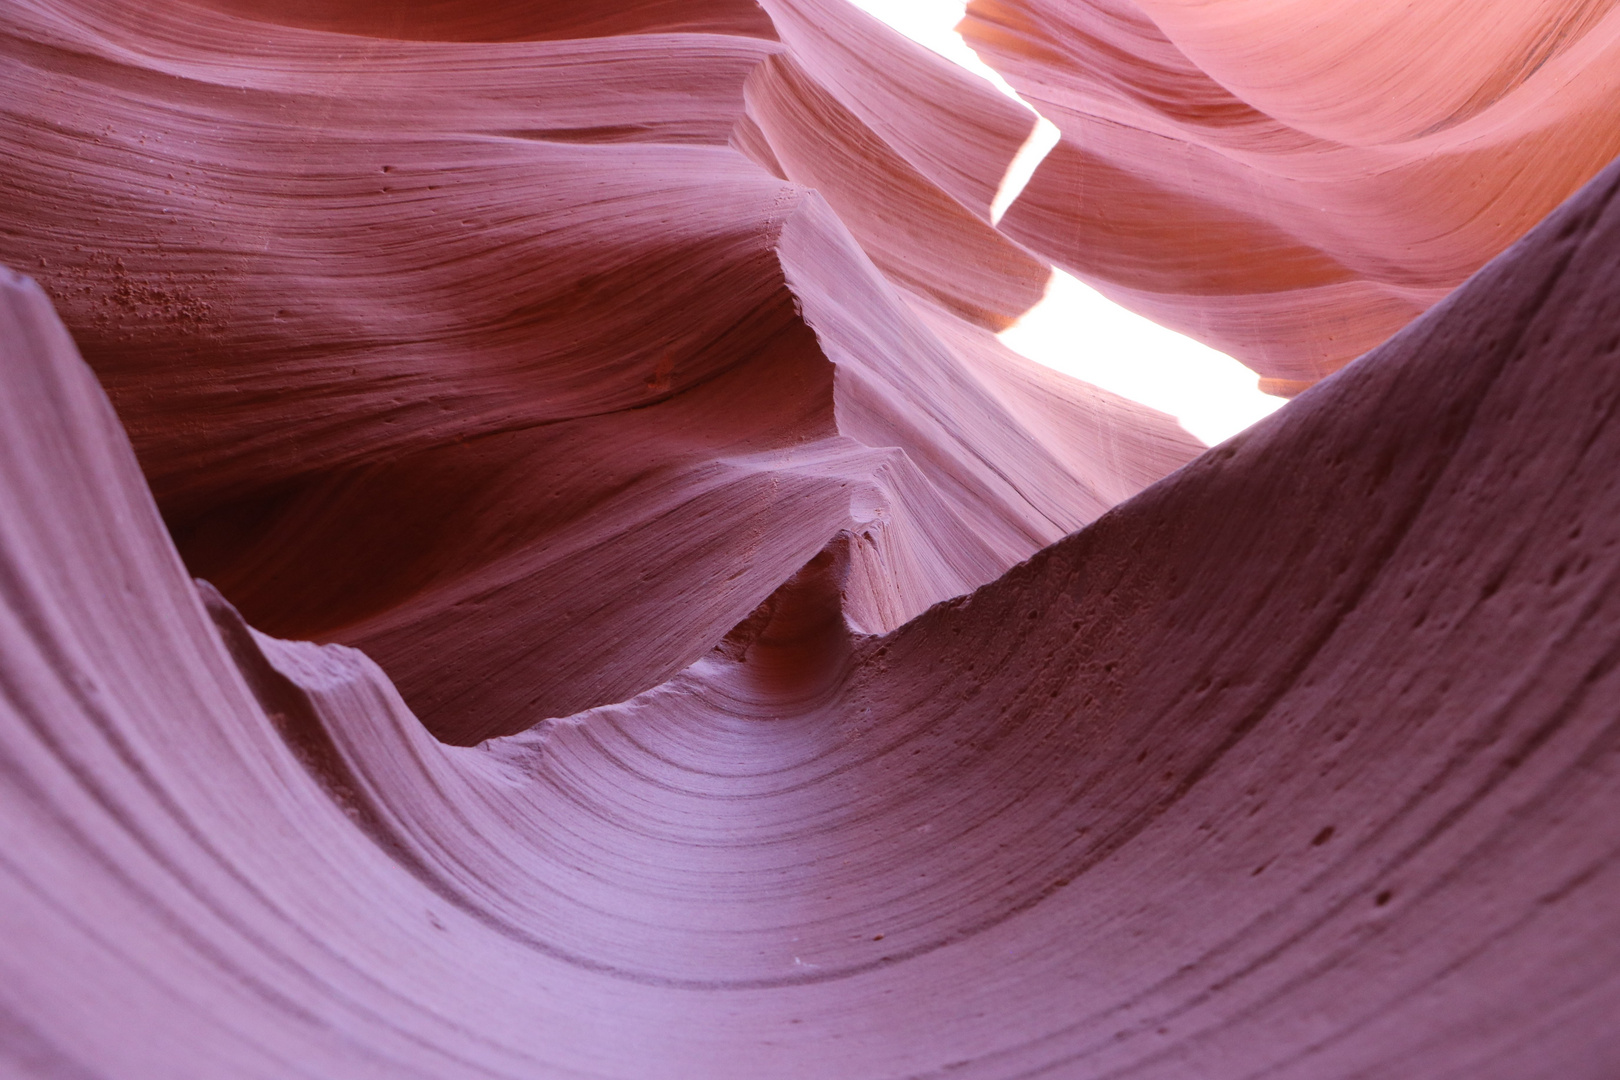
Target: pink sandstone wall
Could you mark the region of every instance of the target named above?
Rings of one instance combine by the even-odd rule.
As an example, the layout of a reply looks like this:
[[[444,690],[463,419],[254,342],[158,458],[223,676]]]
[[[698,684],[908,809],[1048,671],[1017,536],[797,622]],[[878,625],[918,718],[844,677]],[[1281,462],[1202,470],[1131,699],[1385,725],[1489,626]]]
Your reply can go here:
[[[1376,345],[1467,278],[1619,153],[1620,9],[1610,0],[1440,0],[972,0],[962,30],[969,43],[1064,134],[1002,224],[1006,234],[1061,264],[1120,302],[1235,355],[1263,375],[1274,393],[1296,392]]]
[[[1065,134],[997,229],[988,210],[1031,114],[838,0],[592,4],[19,0],[0,10],[0,261],[0,409],[0,1075],[59,1078],[829,1078],[1608,1078],[1620,1073],[1620,681],[1620,366],[1620,165],[1610,166],[1608,5],[1447,4],[975,2],[967,35]],[[1167,322],[1194,328],[1291,392],[1373,349],[1254,428],[1207,452],[1166,416],[1028,363],[994,337],[1039,298],[1054,260]]]

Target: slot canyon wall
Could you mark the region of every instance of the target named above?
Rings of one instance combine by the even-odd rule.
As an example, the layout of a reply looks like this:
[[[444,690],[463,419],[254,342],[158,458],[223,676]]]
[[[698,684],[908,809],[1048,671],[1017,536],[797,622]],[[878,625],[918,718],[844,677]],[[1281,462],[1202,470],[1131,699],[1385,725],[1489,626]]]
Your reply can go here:
[[[1620,152],[1620,16],[1611,0],[1438,0],[971,0],[962,33],[1063,135],[1001,225],[1006,233],[1127,305],[1225,350],[1262,374],[1268,390],[1290,396],[1385,340],[1511,243]]]
[[[1620,176],[1613,4],[974,0],[962,32],[1063,135],[995,225],[990,205],[1034,122],[1032,113],[838,0],[155,1],[12,0],[0,18],[0,367],[0,1064],[18,1077],[547,1077],[1592,1078],[1620,1071]],[[1290,405],[1210,451],[1161,413],[1033,365],[995,337],[1040,299],[1054,264],[1246,361]]]

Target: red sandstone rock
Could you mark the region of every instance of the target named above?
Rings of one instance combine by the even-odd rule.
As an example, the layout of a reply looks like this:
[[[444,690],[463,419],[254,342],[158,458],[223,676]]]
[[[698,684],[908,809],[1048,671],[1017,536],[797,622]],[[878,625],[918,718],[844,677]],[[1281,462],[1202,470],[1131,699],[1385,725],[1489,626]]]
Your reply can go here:
[[[1,1049],[24,1075],[601,1076],[961,1076],[1606,1077],[1619,1065],[1615,694],[1620,693],[1617,503],[1620,173],[1617,165],[1456,295],[1356,366],[996,581],[879,637],[853,633],[841,607],[855,579],[854,539],[841,535],[702,661],[644,695],[468,749],[439,744],[418,726],[377,667],[354,649],[276,641],[248,629],[210,587],[192,591],[113,415],[37,288],[15,279],[0,292],[0,502],[0,759],[6,762]]]
[[[1260,372],[1274,392],[1293,393],[1382,341],[1499,252],[1620,152],[1614,105],[1620,84],[1620,12],[1607,0],[1406,3],[1393,0],[973,0],[962,30],[969,43],[1065,135],[1000,223],[1004,233],[1065,266],[1122,303],[1229,352]]]
[[[775,39],[774,26],[758,5],[748,0],[553,0],[540,5],[522,0],[486,0],[476,5],[460,0],[420,0],[406,5],[385,0],[192,0],[196,5],[275,24],[372,37],[440,41],[527,41],[673,32],[730,34]]]
[[[378,658],[434,731],[464,743],[637,694],[693,662],[839,532],[856,537],[850,556],[869,587],[860,625],[878,632],[988,580],[1188,459],[1199,449],[1169,418],[1033,367],[972,325],[1000,328],[1039,298],[1048,268],[975,217],[1024,134],[1026,115],[982,86],[966,96],[979,110],[935,134],[918,72],[948,89],[974,84],[950,65],[853,10],[843,14],[900,58],[881,71],[783,6],[791,52],[756,36],[641,33],[587,40],[476,44],[369,39],[304,30],[168,3],[142,9],[86,0],[67,5],[19,4],[5,12],[14,89],[0,108],[0,173],[23,197],[1,210],[0,256],[36,269],[114,399],[185,559],[267,630],[360,645]],[[752,117],[799,181],[823,183],[851,228],[816,193],[773,176],[728,145]],[[873,129],[840,101],[893,82],[900,69],[914,108]],[[766,99],[791,91],[822,103],[796,126]],[[851,146],[882,148],[884,176],[838,163]],[[962,150],[995,124],[999,133],[973,162]]]
[[[961,73],[832,0],[768,0],[768,24],[738,5],[158,4],[30,0],[1,11],[0,254],[40,277],[0,281],[0,1072],[31,1077],[817,1077],[1608,1078],[1620,1070],[1620,811],[1613,702],[1620,693],[1620,426],[1620,164],[1405,331],[1261,424],[1157,482],[1197,449],[1168,419],[1023,362],[992,336],[1038,294],[1047,250],[1174,312],[1206,296],[1284,358],[1321,345],[1289,328],[1302,310],[1374,333],[1381,277],[1330,290],[1332,245],[1298,243],[1282,196],[1192,214],[1161,171],[1117,167],[1122,203],[1064,201],[1052,176],[1103,175],[1062,147],[996,233],[988,205],[1029,118]],[[1346,109],[1344,78],[1388,69],[1396,7],[1356,47],[1255,33],[1282,5],[1152,5],[1166,35],[1311,139],[1424,144],[1422,111],[1504,117],[1498,104],[1420,88]],[[1515,7],[1437,57],[1528,48],[1550,67],[1603,41],[1601,11],[1569,5],[1560,52]],[[1549,110],[1544,194],[1573,184],[1572,113]],[[1527,142],[1480,152],[1521,229],[1535,203],[1504,176]],[[1166,46],[1144,30],[1112,75],[1151,82]],[[1458,234],[1458,276],[1491,245]],[[1059,91],[1074,70],[1057,50],[1040,57]],[[1389,181],[1424,220],[1441,206]],[[348,643],[282,641],[249,625]],[[1586,94],[1597,62],[1560,84]],[[1374,253],[1405,225],[1360,236]],[[1271,63],[1278,86],[1241,81]]]

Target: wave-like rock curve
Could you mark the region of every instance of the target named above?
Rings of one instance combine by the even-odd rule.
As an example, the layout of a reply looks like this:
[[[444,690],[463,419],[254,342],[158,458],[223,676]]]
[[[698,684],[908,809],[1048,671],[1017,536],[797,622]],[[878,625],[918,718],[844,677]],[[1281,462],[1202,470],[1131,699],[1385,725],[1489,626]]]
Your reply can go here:
[[[987,214],[997,144],[1010,160],[1022,135],[1020,110],[984,89],[975,93],[1001,134],[974,165],[919,112],[879,135],[838,101],[895,74],[853,61],[797,7],[780,5],[794,48],[743,34],[637,32],[581,40],[468,43],[357,38],[168,3],[135,10],[102,0],[38,1],[0,12],[11,90],[0,107],[0,177],[23,197],[1,211],[0,256],[39,274],[114,400],[184,557],[259,625],[284,635],[344,641],[376,656],[435,732],[464,743],[635,695],[698,659],[833,537],[848,531],[861,592],[849,615],[875,633],[987,581],[1195,455],[1200,446],[1167,417],[1039,368],[1001,346],[992,334],[1039,299],[1048,267],[972,215],[978,176]],[[874,189],[871,168],[823,176],[853,138],[884,149],[899,178],[864,216],[850,210]],[[864,28],[948,90],[968,78],[867,18]],[[817,100],[832,119],[819,129],[771,104],[784,93]],[[807,182],[827,183],[826,195],[771,174],[732,142]],[[828,90],[802,73],[817,65],[831,72]]]
[[[1548,213],[1620,152],[1613,112],[1620,75],[1620,12],[1611,0],[1563,0],[1553,3],[1366,0],[973,0],[961,30],[973,48],[1060,129],[1063,137],[1002,221],[1003,230],[1128,306],[1228,352],[1261,373],[1266,390],[1291,395],[1373,347],[1442,297]]]
[[[376,666],[351,648],[282,642],[250,630],[216,592],[188,581],[114,416],[39,289],[18,278],[4,285],[0,554],[5,922],[2,1049],[25,1074],[51,1076],[1348,1076],[1603,1077],[1619,1060],[1616,792],[1620,537],[1616,268],[1620,263],[1619,165],[1441,306],[1347,372],[992,583],[881,636],[855,634],[841,612],[855,542],[842,534],[704,659],[649,693],[469,749],[442,745],[419,726]]]
[[[491,4],[19,0],[0,11],[0,256],[36,276],[0,278],[0,1063],[23,1077],[691,1077],[1591,1078],[1620,1070],[1617,753],[1620,400],[1620,163],[1395,337],[1246,433],[1204,454],[1168,417],[1028,364],[995,338],[1042,294],[1050,256],[1175,314],[1262,303],[1242,326],[1278,378],[1315,377],[1344,359],[1288,319],[1345,320],[1378,337],[1424,307],[1599,166],[1570,110],[1546,112],[1549,158],[1534,199],[1503,177],[1529,142],[1481,144],[1507,224],[1489,242],[1459,233],[1450,263],[1414,256],[1412,305],[1369,317],[1361,287],[1321,290],[1323,260],[1360,267],[1331,244],[1291,246],[1286,197],[1265,195],[1228,221],[1136,195],[1161,164],[1117,160],[1124,203],[1061,200],[1074,130],[999,224],[989,207],[1033,120],[1015,104],[836,0]],[[1334,80],[1374,71],[1413,14],[1390,7],[1326,81],[1334,46],[1251,34],[1285,5],[1084,2],[1038,11],[1144,31],[1085,72],[1151,84],[1166,57],[1270,111],[1248,134],[1306,138],[1365,195],[1381,151],[1499,123],[1541,82],[1504,60],[1476,94],[1409,87],[1357,109]],[[1542,16],[1503,18],[1437,56],[1485,44],[1593,94],[1609,9],[1568,3],[1539,45]],[[989,23],[1040,29],[1025,4],[973,7],[979,45],[1036,99],[1075,91],[1073,54],[984,43]],[[1455,159],[1380,180],[1422,218]],[[1410,221],[1356,237],[1383,259]]]

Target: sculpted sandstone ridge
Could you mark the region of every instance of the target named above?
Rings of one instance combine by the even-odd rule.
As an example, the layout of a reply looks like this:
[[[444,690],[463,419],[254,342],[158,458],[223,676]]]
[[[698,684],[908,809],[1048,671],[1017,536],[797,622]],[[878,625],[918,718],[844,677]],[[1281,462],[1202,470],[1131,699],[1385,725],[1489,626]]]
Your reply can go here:
[[[1620,193],[1612,4],[974,0],[963,34],[1064,136],[1003,215],[991,212],[1033,114],[840,0],[673,2],[16,0],[0,9],[0,183],[0,578],[0,1072],[27,1077],[690,1077],[1592,1078],[1620,1073],[1620,489]],[[1240,357],[1281,393],[1330,377],[1260,424],[1207,452],[1168,416],[1032,364],[996,339],[1043,295],[1053,264]]]
[[[1620,92],[1620,11],[1612,0],[1132,0],[971,0],[962,33],[1064,135],[1002,222],[1003,231],[1127,305],[1229,352],[1265,376],[1272,392],[1291,395],[1373,347],[1464,280],[1620,153],[1614,105]]]
[[[987,202],[1023,134],[1018,108],[984,88],[940,138],[944,109],[899,111],[885,142],[838,103],[843,82],[868,95],[874,82],[944,101],[971,78],[891,33],[879,41],[917,70],[849,51],[794,7],[777,19],[801,48],[740,34],[650,32],[563,41],[445,43],[315,32],[182,5],[10,6],[5,181],[28,196],[10,208],[0,256],[39,275],[113,399],[188,566],[220,587],[258,627],[360,645],[383,664],[434,732],[466,742],[635,695],[694,662],[836,535],[850,534],[857,625],[880,632],[988,580],[1193,456],[1200,448],[1170,420],[1046,372],[1001,347],[992,335],[1041,296],[1047,266],[989,228],[951,194]],[[733,139],[792,164],[832,157],[848,139],[883,146],[908,185],[833,177],[824,193],[779,179],[729,145]],[[799,92],[843,127],[788,114]],[[793,73],[814,62],[833,74],[813,85]],[[831,204],[865,207],[846,227]]]

